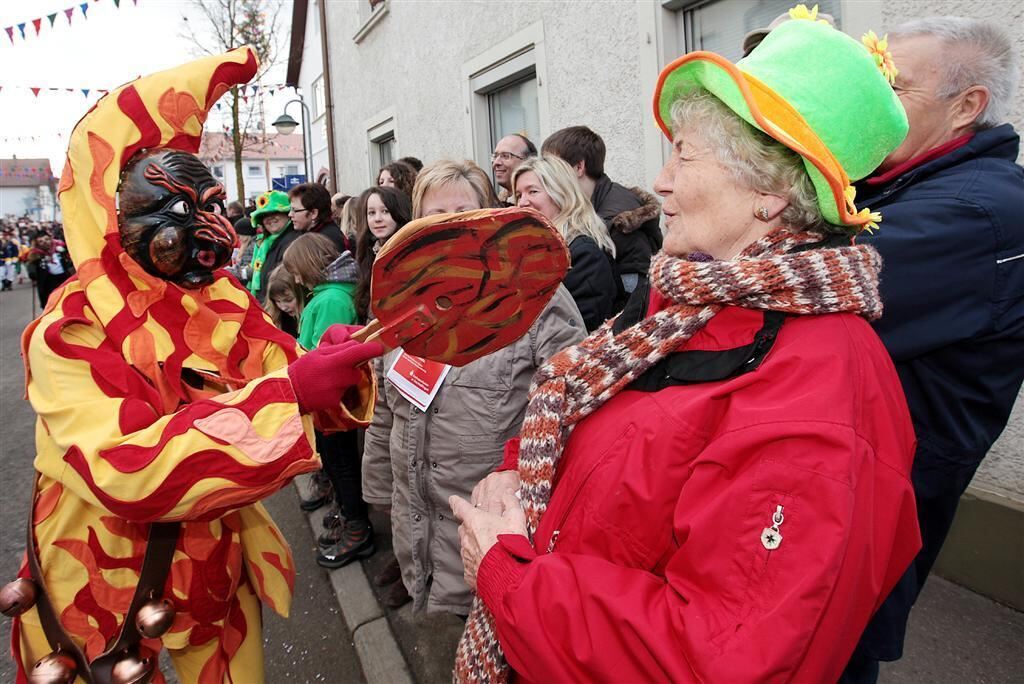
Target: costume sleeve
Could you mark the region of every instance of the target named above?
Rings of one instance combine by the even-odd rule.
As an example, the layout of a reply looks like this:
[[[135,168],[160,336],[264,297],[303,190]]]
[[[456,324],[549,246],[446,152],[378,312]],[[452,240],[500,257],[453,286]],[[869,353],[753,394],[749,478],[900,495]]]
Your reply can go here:
[[[874,458],[869,448],[846,429],[830,425],[792,426],[781,432],[777,424],[770,430],[759,426],[720,438],[705,450],[675,500],[664,553],[637,561],[629,530],[641,525],[659,525],[657,512],[639,510],[595,534],[606,535],[589,542],[611,548],[600,556],[556,551],[535,556],[525,537],[505,534],[487,553],[478,571],[478,593],[495,617],[497,634],[511,667],[528,681],[691,682],[835,681],[883,591],[878,587],[898,576],[875,569],[885,564],[872,564],[871,544],[886,547],[887,535],[872,540],[875,506],[854,496],[850,468],[835,467]],[[760,540],[763,529],[770,526],[778,505],[784,507],[780,546],[770,552]],[[826,659],[808,657],[811,643],[828,651]],[[581,513],[594,523],[608,519],[594,511]],[[575,506],[600,506],[580,495]],[[572,527],[568,522],[560,543],[571,539]],[[572,548],[586,548],[587,540],[576,539]],[[895,510],[909,500],[890,502]],[[854,525],[857,510],[866,517]],[[615,555],[630,562],[610,562]],[[906,509],[913,513],[912,496]]]
[[[270,495],[298,474],[320,467],[313,445],[312,418],[301,415],[282,358],[265,359],[265,364],[279,369],[253,381],[238,390],[187,404],[165,416],[151,403],[154,393],[145,391],[148,384],[105,339],[86,325],[46,326],[45,322],[37,328],[30,343],[28,396],[46,434],[41,438],[36,470],[61,483],[83,499],[118,516],[136,522],[211,519]]]
[[[884,307],[882,318],[872,325],[897,364],[957,342],[976,338],[991,330],[994,316],[992,301],[997,294],[999,280],[995,237],[991,219],[982,207],[958,199],[937,197],[883,208],[883,223],[875,236],[863,236],[860,241],[875,246],[884,259],[879,285]],[[970,239],[965,239],[964,226],[971,226]]]

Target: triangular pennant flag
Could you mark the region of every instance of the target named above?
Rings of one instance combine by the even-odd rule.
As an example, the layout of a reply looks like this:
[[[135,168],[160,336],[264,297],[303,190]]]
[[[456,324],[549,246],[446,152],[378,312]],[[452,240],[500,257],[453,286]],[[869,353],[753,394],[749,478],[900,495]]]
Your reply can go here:
[[[72,88],[68,87],[64,89],[68,92],[72,92],[75,90]]]
[[[119,8],[120,0],[113,0],[115,5],[115,7]]]
[[[53,13],[48,15],[47,15],[51,28],[54,26],[55,18],[56,20],[57,13]]]
[[[34,96],[38,97],[38,95],[41,89],[40,87],[31,87],[30,89],[32,92]]]
[[[55,92],[59,90],[59,88],[55,87],[49,87],[48,90]]]
[[[36,35],[38,36],[40,32],[42,18],[37,18],[32,20],[32,23],[35,29]]]
[[[12,44],[14,40],[13,35],[14,27],[12,26],[7,26],[9,27],[5,27],[5,31],[6,31]]]
[[[65,14],[69,24],[69,26],[72,22],[72,17],[74,10],[73,6],[64,10],[64,14]]]
[[[88,3],[83,2],[79,6],[83,15],[83,17],[87,19],[87,17]]]
[[[242,96],[245,104],[248,104],[249,97],[245,95]]]
[[[20,34],[23,40],[25,37],[25,30],[26,24],[27,23],[23,22],[17,25],[18,28],[20,32]]]
[[[87,97],[90,91],[90,89],[86,88],[81,89],[81,90],[84,96]]]

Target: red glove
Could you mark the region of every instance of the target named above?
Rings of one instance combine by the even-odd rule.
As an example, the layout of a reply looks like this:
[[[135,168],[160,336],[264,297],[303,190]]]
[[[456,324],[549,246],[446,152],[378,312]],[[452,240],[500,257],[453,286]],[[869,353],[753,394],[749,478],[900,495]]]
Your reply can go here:
[[[353,334],[363,329],[363,326],[355,325],[335,324],[328,327],[322,335],[317,346],[320,347],[340,344],[350,339]]]
[[[318,348],[300,357],[288,366],[288,373],[301,413],[308,413],[338,407],[345,391],[358,384],[363,375],[358,366],[375,357],[382,355],[385,350],[380,342],[361,343],[349,340],[342,343]]]

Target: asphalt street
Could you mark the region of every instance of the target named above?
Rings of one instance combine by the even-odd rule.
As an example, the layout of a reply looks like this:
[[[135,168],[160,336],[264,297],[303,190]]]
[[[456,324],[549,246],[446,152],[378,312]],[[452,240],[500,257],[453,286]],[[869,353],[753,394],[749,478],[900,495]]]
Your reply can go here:
[[[268,609],[263,610],[266,678],[267,683],[364,682],[363,674],[326,573],[315,562],[315,543],[306,518],[299,509],[295,488],[290,485],[264,502],[292,546],[297,566],[296,585],[290,620],[282,619]],[[0,293],[0,468],[2,487],[0,498],[0,585],[14,577],[22,558],[25,536],[25,514],[28,509],[34,451],[34,415],[24,396],[24,373],[20,354],[20,334],[33,315],[32,303],[35,293],[25,284],[10,292]],[[14,682],[14,663],[9,658],[10,620],[0,617],[0,682]],[[171,684],[176,681],[169,668],[163,668]]]

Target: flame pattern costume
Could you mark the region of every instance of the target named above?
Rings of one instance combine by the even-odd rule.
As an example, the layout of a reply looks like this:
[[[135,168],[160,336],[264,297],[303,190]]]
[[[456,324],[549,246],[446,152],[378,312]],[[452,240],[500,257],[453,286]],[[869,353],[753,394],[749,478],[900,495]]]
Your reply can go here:
[[[302,415],[285,367],[302,352],[291,338],[277,330],[249,293],[223,270],[214,271],[209,285],[189,288],[154,275],[129,256],[121,242],[117,197],[126,164],[141,150],[166,149],[196,153],[207,111],[232,86],[255,76],[258,60],[247,47],[134,81],[110,93],[83,118],[73,133],[59,190],[69,249],[79,272],[51,297],[44,312],[23,334],[28,397],[38,415],[36,434],[38,475],[32,512],[35,541],[48,595],[65,630],[91,659],[103,652],[123,623],[138,580],[150,522],[179,520],[182,524],[164,594],[177,610],[171,627],[161,638],[141,642],[149,650],[169,649],[182,682],[262,682],[261,602],[287,617],[295,573],[289,547],[259,501],[282,487],[296,475],[319,468],[313,429],[350,429],[367,425],[376,392],[369,373],[336,409]],[[22,683],[36,660],[51,652],[34,607],[16,619],[12,641]]]

